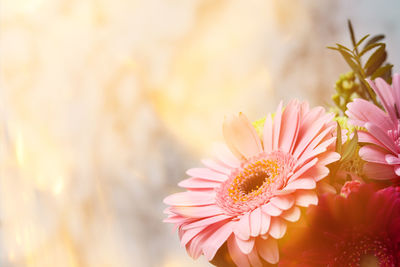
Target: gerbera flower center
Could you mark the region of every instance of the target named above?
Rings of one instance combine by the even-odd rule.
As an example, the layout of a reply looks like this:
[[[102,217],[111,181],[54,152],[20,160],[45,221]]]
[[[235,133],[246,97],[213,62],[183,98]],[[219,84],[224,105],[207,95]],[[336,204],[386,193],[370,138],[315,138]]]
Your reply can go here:
[[[278,190],[285,184],[288,176],[294,164],[292,156],[279,151],[268,154],[262,153],[256,157],[242,164],[241,167],[232,172],[228,180],[223,183],[217,191],[217,204],[228,212],[229,214],[238,215],[254,209],[267,202],[274,194]]]
[[[236,202],[241,201],[245,201],[249,199],[249,197],[256,196],[260,195],[263,191],[263,189],[273,182],[275,177],[279,174],[279,167],[276,161],[264,159],[260,159],[243,167],[242,170],[237,173],[233,180],[230,184],[229,192],[229,196]]]
[[[251,175],[252,177],[249,178],[241,185],[241,189],[240,190],[244,192],[246,195],[253,192],[253,191],[257,191],[260,187],[262,187],[264,183],[270,176],[268,173],[262,172],[258,172],[260,173],[255,173]]]
[[[336,245],[338,246],[340,253],[335,259],[335,263],[339,266],[353,266],[370,267],[375,266],[388,267],[392,267],[398,266],[397,261],[395,255],[395,249],[389,245],[393,242],[390,242],[389,237],[379,236],[374,236],[366,234],[360,234],[355,235],[351,236],[353,237]]]
[[[398,120],[397,124],[397,128],[390,130],[387,131],[388,135],[394,142],[396,146],[396,147],[400,149],[400,121]]]

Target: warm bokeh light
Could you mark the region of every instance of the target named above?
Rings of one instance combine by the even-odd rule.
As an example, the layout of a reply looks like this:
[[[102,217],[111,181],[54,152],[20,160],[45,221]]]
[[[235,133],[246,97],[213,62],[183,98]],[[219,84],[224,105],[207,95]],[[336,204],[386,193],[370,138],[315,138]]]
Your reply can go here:
[[[178,238],[167,225],[162,224],[163,197],[177,189],[174,184],[185,176],[184,170],[210,150],[213,141],[221,139],[221,124],[225,115],[242,111],[254,120],[273,110],[280,99],[306,98],[313,104],[323,104],[329,101],[332,85],[340,72],[347,71],[340,58],[326,50],[325,46],[345,39],[345,20],[353,10],[345,0],[322,3],[299,0],[272,1],[175,1],[153,0],[147,1],[3,0],[0,15],[1,78],[0,83],[0,266],[54,267],[91,266],[95,267],[148,266],[206,266],[204,259],[192,261],[179,246]],[[399,62],[400,53],[393,48],[400,43],[398,27],[385,26],[400,22],[388,4],[376,18],[376,25],[369,30],[393,35],[388,42],[392,60]],[[354,14],[353,22],[363,35],[369,25],[361,11]],[[377,10],[371,0],[359,10]]]

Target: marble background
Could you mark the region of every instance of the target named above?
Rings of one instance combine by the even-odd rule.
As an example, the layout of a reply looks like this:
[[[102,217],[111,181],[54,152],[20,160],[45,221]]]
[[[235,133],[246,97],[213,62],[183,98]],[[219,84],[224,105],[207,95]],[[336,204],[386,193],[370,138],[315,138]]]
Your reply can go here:
[[[130,1],[94,0],[2,0],[0,11],[1,78],[0,83],[0,267],[43,266],[123,267],[128,266],[209,266],[203,259],[192,261],[179,246],[177,234],[172,231],[172,226],[162,223],[165,196],[180,189],[175,184],[185,177],[185,169],[198,165],[201,157],[209,155],[212,142],[222,140],[221,125],[225,114],[244,112],[252,121],[274,110],[279,101],[295,97],[310,101],[312,105],[328,105],[338,74],[349,71],[343,60],[336,53],[324,48],[337,42],[349,44],[346,21],[351,18],[357,35],[386,33],[390,62],[395,64],[395,71],[400,71],[400,1],[348,0],[326,1],[296,0],[266,1],[246,0],[134,0]]]

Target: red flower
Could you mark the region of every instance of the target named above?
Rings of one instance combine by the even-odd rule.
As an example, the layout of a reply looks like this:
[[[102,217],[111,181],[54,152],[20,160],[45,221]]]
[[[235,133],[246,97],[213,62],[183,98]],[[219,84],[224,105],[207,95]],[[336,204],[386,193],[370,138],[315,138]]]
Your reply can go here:
[[[372,184],[360,186],[358,191],[351,192],[347,198],[339,196],[325,195],[320,198],[319,205],[309,208],[307,228],[293,230],[294,237],[287,242],[282,251],[282,260],[279,266],[386,266],[400,266],[400,187],[390,187],[376,191]]]

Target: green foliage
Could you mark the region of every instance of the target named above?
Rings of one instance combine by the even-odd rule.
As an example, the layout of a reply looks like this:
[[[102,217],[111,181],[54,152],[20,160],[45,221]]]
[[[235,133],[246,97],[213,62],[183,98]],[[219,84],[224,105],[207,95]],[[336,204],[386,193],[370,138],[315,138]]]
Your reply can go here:
[[[337,172],[341,169],[347,169],[348,165],[353,165],[353,162],[359,160],[358,149],[359,151],[358,136],[357,131],[354,131],[354,128],[348,128],[347,125],[347,121],[341,119],[337,121],[337,130],[336,147],[335,151],[341,155],[340,160],[333,163],[329,165],[330,173],[331,180],[335,178]],[[343,142],[342,134],[342,126],[348,130],[346,137],[347,141]],[[350,137],[352,132],[354,133],[351,139]],[[360,173],[355,173],[358,175]]]
[[[335,86],[336,94],[332,96],[332,98],[337,107],[344,113],[347,110],[346,105],[355,98],[362,98],[373,103],[378,106],[382,107],[376,99],[376,95],[370,86],[366,81],[367,78],[373,79],[380,77],[390,83],[392,78],[392,69],[393,65],[386,63],[387,55],[386,47],[385,43],[380,42],[384,37],[384,35],[378,35],[374,36],[366,35],[357,42],[351,22],[348,20],[348,25],[353,48],[352,49],[340,44],[336,44],[336,47],[328,47],[328,48],[339,52],[351,69],[351,72],[341,75]],[[365,61],[364,58],[367,54],[371,55]],[[366,44],[362,46],[363,42]]]
[[[360,97],[360,90],[361,92],[360,84],[357,82],[356,77],[353,71],[341,75],[340,76],[335,85],[335,88],[336,92],[332,97],[333,102],[334,102],[339,109],[344,113],[346,110],[346,105],[354,99]]]

